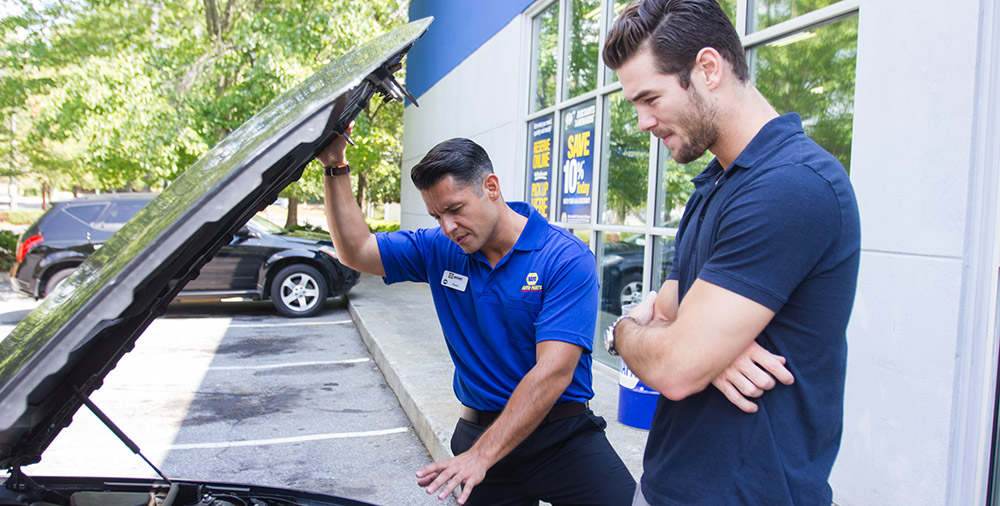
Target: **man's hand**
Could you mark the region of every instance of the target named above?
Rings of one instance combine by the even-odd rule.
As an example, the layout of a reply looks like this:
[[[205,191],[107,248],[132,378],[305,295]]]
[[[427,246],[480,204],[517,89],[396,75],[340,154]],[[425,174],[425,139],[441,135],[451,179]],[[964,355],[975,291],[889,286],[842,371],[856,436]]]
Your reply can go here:
[[[753,341],[740,356],[721,373],[712,380],[712,384],[719,390],[735,405],[746,413],[757,413],[758,405],[749,399],[761,397],[766,390],[770,390],[776,386],[775,379],[786,385],[791,385],[794,381],[794,377],[784,366],[786,359],[781,356],[772,354]]]
[[[353,122],[345,128],[344,135],[340,135],[333,140],[316,158],[324,167],[337,166],[342,166],[347,162],[346,157],[347,137],[349,137],[353,129]]]
[[[463,485],[462,492],[458,500],[458,504],[464,504],[469,497],[474,487],[483,480],[487,471],[492,465],[487,459],[478,456],[473,449],[457,456],[444,461],[432,463],[417,472],[418,484],[425,489],[429,495],[441,489],[437,496],[438,500],[444,500],[459,484]]]
[[[650,291],[645,296],[641,303],[629,310],[628,315],[636,320],[637,323],[641,325],[647,325],[654,317],[654,306],[656,299],[656,291]]]

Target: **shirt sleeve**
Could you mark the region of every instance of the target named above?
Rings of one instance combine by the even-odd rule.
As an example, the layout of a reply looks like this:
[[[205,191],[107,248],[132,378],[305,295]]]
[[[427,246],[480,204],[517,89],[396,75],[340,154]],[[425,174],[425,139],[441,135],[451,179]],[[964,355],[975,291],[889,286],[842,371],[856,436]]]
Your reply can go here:
[[[535,323],[535,342],[554,340],[568,342],[582,347],[587,353],[592,352],[599,297],[595,257],[589,250],[581,247],[573,246],[576,252],[558,256],[560,260],[553,268],[549,284],[545,291],[541,310]]]
[[[757,178],[736,194],[734,203],[726,206],[719,221],[716,246],[699,273],[698,278],[729,290],[755,301],[776,312],[783,306],[792,292],[811,273],[822,257],[840,237],[841,213],[834,191],[828,182],[808,167],[799,164],[773,169],[766,175]]]
[[[382,280],[387,284],[406,281],[419,282],[427,282],[428,276],[425,258],[433,253],[429,251],[431,242],[426,228],[414,231],[409,230],[390,232],[381,232],[376,234],[377,241],[385,275]]]

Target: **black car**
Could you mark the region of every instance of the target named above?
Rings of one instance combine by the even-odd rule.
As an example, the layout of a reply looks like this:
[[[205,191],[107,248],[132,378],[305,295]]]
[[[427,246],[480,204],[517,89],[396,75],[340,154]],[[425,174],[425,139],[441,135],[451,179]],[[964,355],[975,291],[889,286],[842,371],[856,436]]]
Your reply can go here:
[[[321,234],[291,233],[257,215],[236,233],[233,241],[222,247],[177,296],[178,300],[207,299],[230,299],[271,300],[280,314],[291,317],[307,317],[318,314],[327,298],[347,293],[358,281],[359,273],[342,265],[337,259],[332,243]],[[56,203],[20,236],[16,249],[16,261],[12,267],[10,281],[16,291],[39,299],[52,292],[92,253],[156,196],[148,194],[119,194],[111,196],[85,198]]]
[[[255,213],[274,201],[280,191],[300,177],[306,165],[360,113],[375,93],[402,100],[404,92],[393,77],[405,53],[428,26],[429,18],[402,26],[341,56],[296,87],[282,95],[215,146],[98,248],[0,342],[0,466],[10,475],[0,489],[0,506],[99,504],[103,505],[218,506],[240,505],[279,506],[317,506],[362,504],[348,499],[297,490],[168,478],[141,454],[141,443],[130,440],[89,398],[153,320],[157,318],[218,251],[226,247]],[[108,477],[51,477],[31,475],[30,465],[41,460],[43,452],[84,405],[161,477],[155,480]]]
[[[604,242],[601,269],[601,310],[616,315],[620,315],[622,306],[641,302],[644,296],[643,277],[643,268],[646,238],[646,234],[634,234],[622,240]],[[665,251],[660,254],[660,276],[664,279],[671,269],[673,261],[673,239],[664,246]]]

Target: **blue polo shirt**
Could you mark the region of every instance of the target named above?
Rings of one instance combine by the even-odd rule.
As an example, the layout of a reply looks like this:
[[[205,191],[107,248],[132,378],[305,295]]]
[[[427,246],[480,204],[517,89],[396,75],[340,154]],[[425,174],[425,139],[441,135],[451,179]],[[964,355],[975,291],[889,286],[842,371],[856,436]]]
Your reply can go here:
[[[779,385],[758,399],[759,412],[748,415],[734,406],[713,386],[676,403],[660,396],[646,447],[641,484],[644,496],[653,505],[830,505],[833,496],[828,479],[841,439],[846,361],[846,329],[856,289],[860,249],[860,225],[855,197],[846,171],[838,161],[804,134],[798,114],[783,115],[766,124],[725,173],[716,159],[694,180],[695,187],[678,230],[673,268],[669,278],[678,280],[680,300],[698,278],[749,298],[777,313],[756,341],[764,348],[787,358],[786,367],[796,376],[794,385]]]
[[[564,341],[581,347],[584,351],[574,373],[573,381],[556,402],[587,401],[593,397],[591,355],[598,303],[598,284],[594,255],[584,243],[564,229],[551,225],[527,203],[509,202],[511,208],[528,219],[524,229],[510,252],[493,268],[481,252],[467,254],[438,228],[376,234],[387,284],[403,281],[427,282],[430,286],[436,310],[455,369],[453,385],[457,397],[463,404],[480,410],[495,411],[503,409],[520,380],[536,363],[535,344],[547,340]],[[423,340],[431,336],[413,336]]]

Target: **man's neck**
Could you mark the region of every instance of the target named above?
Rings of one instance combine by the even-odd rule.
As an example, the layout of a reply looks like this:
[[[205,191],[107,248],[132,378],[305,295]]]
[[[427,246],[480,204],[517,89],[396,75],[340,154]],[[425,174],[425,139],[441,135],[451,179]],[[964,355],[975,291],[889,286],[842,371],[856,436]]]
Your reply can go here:
[[[504,202],[500,202],[501,206],[494,237],[484,245],[480,250],[492,267],[496,266],[513,248],[525,228],[528,218],[518,213],[511,208]]]
[[[710,150],[717,158],[724,169],[728,169],[739,155],[747,146],[764,126],[779,115],[775,110],[751,83],[736,88],[731,96],[723,98],[731,105],[720,107],[719,124],[719,138]]]

